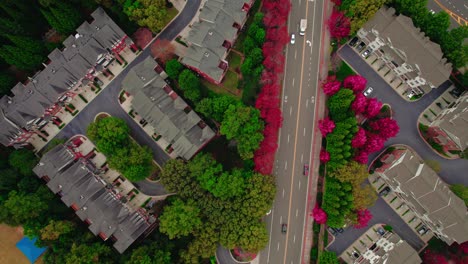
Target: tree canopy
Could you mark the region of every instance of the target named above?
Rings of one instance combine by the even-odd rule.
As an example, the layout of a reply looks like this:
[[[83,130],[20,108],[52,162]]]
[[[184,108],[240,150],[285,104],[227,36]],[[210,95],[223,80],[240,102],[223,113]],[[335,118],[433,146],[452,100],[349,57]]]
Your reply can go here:
[[[171,205],[165,207],[163,213],[160,217],[160,231],[168,235],[170,239],[183,236],[187,236],[190,234],[202,224],[200,217],[200,209],[196,207],[194,200],[189,200],[185,203],[179,199],[175,199]]]

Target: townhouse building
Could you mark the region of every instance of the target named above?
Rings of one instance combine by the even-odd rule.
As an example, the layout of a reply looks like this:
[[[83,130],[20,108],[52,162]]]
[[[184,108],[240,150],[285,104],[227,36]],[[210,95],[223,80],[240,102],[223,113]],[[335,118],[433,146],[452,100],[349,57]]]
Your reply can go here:
[[[434,141],[442,146],[445,152],[452,152],[457,153],[465,151],[468,147],[468,134],[466,130],[468,127],[468,92],[465,92],[454,102],[438,114],[436,118],[429,124],[428,132],[430,137],[434,139]]]
[[[381,166],[375,170],[375,174],[380,177],[395,194],[414,214],[422,223],[416,228],[419,235],[424,235],[429,229],[439,238],[449,245],[456,242],[460,244],[468,240],[468,213],[464,201],[454,194],[446,183],[442,181],[435,171],[425,164],[423,160],[414,152],[410,149],[406,148],[396,148],[380,157]]]
[[[254,0],[207,0],[201,10],[199,17],[199,21],[193,24],[186,40],[189,46],[186,53],[180,61],[189,68],[195,71],[212,83],[220,84],[228,68],[228,64],[226,57],[234,43],[247,18],[248,13],[252,5]]]
[[[160,74],[164,74],[162,69],[153,58],[149,57],[132,68],[122,82],[122,87],[126,92],[132,96],[131,106],[134,111],[143,118],[143,122],[150,124],[153,129],[154,137],[161,137],[170,144],[169,146],[178,156],[188,160],[193,156],[215,136],[215,133],[181,97],[168,85]]]
[[[442,51],[439,45],[431,41],[419,28],[415,27],[410,17],[402,15],[395,16],[395,8],[389,8],[384,6],[357,32],[357,36],[365,45],[369,55],[365,59],[374,69],[384,77],[385,81],[400,93],[410,98],[414,96],[419,97],[438,87],[448,79],[452,70],[452,66],[443,55]]]
[[[48,59],[44,64],[44,69],[29,77],[27,82],[17,84],[11,91],[13,96],[3,96],[0,100],[0,143],[6,146],[11,146],[18,148],[30,146],[30,137],[37,136],[45,140],[48,135],[42,129],[46,124],[53,122],[59,126],[63,121],[56,115],[60,110],[68,107],[67,103],[74,97],[86,88],[95,87],[101,82],[98,76],[112,77],[113,73],[107,68],[114,60],[122,64],[125,63],[120,55],[125,49],[136,53],[139,49],[122,30],[105,12],[102,8],[98,8],[91,15],[92,21],[86,21],[76,29],[76,34],[68,37],[63,43],[63,48],[54,50],[48,55]]]

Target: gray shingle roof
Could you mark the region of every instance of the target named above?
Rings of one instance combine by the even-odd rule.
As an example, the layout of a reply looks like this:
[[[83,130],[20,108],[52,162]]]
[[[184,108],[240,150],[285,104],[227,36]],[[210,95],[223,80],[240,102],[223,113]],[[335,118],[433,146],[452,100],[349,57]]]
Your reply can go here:
[[[207,0],[201,10],[200,15],[200,19],[208,21],[214,22],[219,13],[223,12],[225,14],[231,17],[234,21],[240,25],[242,25],[245,20],[247,13],[242,10],[243,4],[248,4],[252,1],[242,0]]]
[[[50,179],[47,185],[55,194],[59,193],[63,202],[67,205],[77,210],[76,213],[81,220],[88,222],[90,231],[95,235],[100,235],[105,241],[113,235],[117,240],[114,245],[118,252],[122,253],[142,234],[149,229],[152,223],[154,223],[154,217],[150,217],[147,221],[139,211],[126,205],[114,192],[113,188],[108,188],[105,182],[93,173],[85,160],[75,160],[73,153],[65,146],[62,143],[43,155],[39,164],[32,170],[41,178],[46,176]]]
[[[98,57],[110,52],[111,46],[126,35],[105,12],[102,8],[98,8],[92,14],[94,21],[90,23],[84,22],[77,30],[77,34],[68,37],[63,43],[65,47],[62,51],[57,49],[53,50],[48,56],[50,61],[46,67],[41,71],[35,74],[26,85],[19,83],[12,89],[13,96],[10,100],[4,99],[0,102],[2,108],[4,112],[1,118],[0,123],[4,122],[6,118],[20,128],[27,127],[28,123],[44,115],[44,110],[53,104],[73,86],[78,85],[89,69],[96,65]],[[12,128],[0,128],[0,143],[8,145],[7,140],[12,134]]]
[[[412,65],[418,65],[422,73],[422,76],[436,87],[440,86],[443,83],[449,78],[452,68],[450,63],[446,63],[446,59],[443,58],[443,54],[439,45],[429,40],[420,29],[415,27],[411,18],[402,15],[396,16],[393,8],[382,7],[363,27],[368,31],[373,29],[378,31],[382,39],[386,40],[390,39],[392,46],[403,51],[406,57],[405,61]]]
[[[468,216],[467,209],[464,202],[452,192],[447,184],[441,180],[437,174],[431,168],[420,161],[419,157],[415,156],[410,150],[406,150],[397,160],[393,161],[391,166],[383,171],[378,173],[384,175],[389,179],[388,184],[395,190],[401,190],[405,200],[410,203],[416,212],[420,215],[426,215],[434,225],[430,227],[434,233],[438,233],[444,236],[444,240],[450,244],[454,241],[462,243],[468,240]]]
[[[123,81],[122,86],[126,91],[133,95],[132,108],[154,128],[156,133],[162,136],[165,140],[169,142],[180,156],[186,159],[190,159],[196,152],[201,147],[212,138],[216,134],[208,126],[203,129],[197,125],[202,119],[192,110],[186,114],[184,110],[187,106],[184,100],[171,91],[171,97],[163,88],[169,86],[155,70],[157,64],[150,56],[142,62],[131,69]]]
[[[222,59],[209,49],[200,47],[192,45],[187,49],[186,55],[182,58],[181,63],[198,69],[205,73],[213,79],[215,80],[219,80],[223,77],[224,72],[219,66],[222,61]]]

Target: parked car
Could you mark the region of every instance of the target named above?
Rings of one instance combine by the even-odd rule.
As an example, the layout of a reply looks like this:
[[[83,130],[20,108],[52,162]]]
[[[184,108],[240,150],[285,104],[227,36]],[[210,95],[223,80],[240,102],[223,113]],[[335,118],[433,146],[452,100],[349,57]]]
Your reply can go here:
[[[357,50],[360,51],[363,49],[365,49],[363,48],[367,45],[363,42],[362,42],[357,46]]]
[[[368,97],[373,91],[373,88],[371,87],[369,87],[363,92],[364,96]]]
[[[290,42],[291,44],[295,44],[295,34],[291,34],[291,38]]]
[[[328,231],[331,235],[336,236],[338,234],[336,230],[334,228],[328,227],[327,228]]]
[[[359,258],[360,256],[358,252],[357,251],[353,251],[352,254],[355,258]]]
[[[335,228],[336,231],[340,233],[343,233],[344,231],[344,229],[342,228]]]
[[[370,55],[371,51],[372,50],[368,49],[362,53],[361,56],[364,58],[366,58]]]
[[[304,164],[303,173],[303,175],[307,176],[309,173],[309,166],[306,162],[306,164]]]
[[[357,38],[359,37],[354,37],[349,43],[350,46],[354,47],[359,39]]]
[[[418,233],[421,235],[427,234],[426,233],[430,230],[425,226],[423,225],[422,227],[418,229]]]
[[[282,233],[286,233],[287,231],[287,224],[285,223],[283,223],[281,227],[281,231]]]
[[[380,196],[384,196],[389,195],[387,194],[391,191],[390,187],[386,186],[388,187],[385,187],[382,191],[381,190],[379,194]]]
[[[376,232],[380,235],[382,236],[386,233],[384,229],[380,227],[379,227]]]

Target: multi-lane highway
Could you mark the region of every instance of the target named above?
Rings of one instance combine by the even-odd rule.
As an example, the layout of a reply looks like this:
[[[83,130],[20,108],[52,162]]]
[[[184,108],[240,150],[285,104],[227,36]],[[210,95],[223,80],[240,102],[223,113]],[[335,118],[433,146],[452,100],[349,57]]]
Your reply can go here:
[[[320,54],[322,50],[322,34],[324,29],[325,7],[328,1],[320,0],[293,0],[288,23],[288,31],[296,36],[295,44],[287,44],[285,74],[283,82],[282,109],[284,118],[283,125],[280,131],[279,148],[277,153],[274,173],[277,179],[278,190],[272,211],[266,218],[267,225],[270,235],[269,245],[260,254],[259,259],[260,263],[270,263],[275,264],[280,263],[297,264],[302,263],[302,256],[309,253],[304,250],[306,216],[309,213],[307,209],[307,195],[310,183],[316,180],[316,168],[311,164],[312,158],[316,158],[312,150],[314,124],[314,120],[317,95],[317,87],[319,82]],[[305,36],[299,36],[299,25],[302,18],[307,18],[307,27]],[[310,174],[304,177],[303,173],[305,164],[310,164]],[[287,233],[282,233],[282,224],[287,224]]]
[[[429,0],[427,5],[429,9],[435,12],[445,11],[450,15],[451,19],[451,28],[457,27],[461,25],[468,25],[468,1],[464,0]]]

